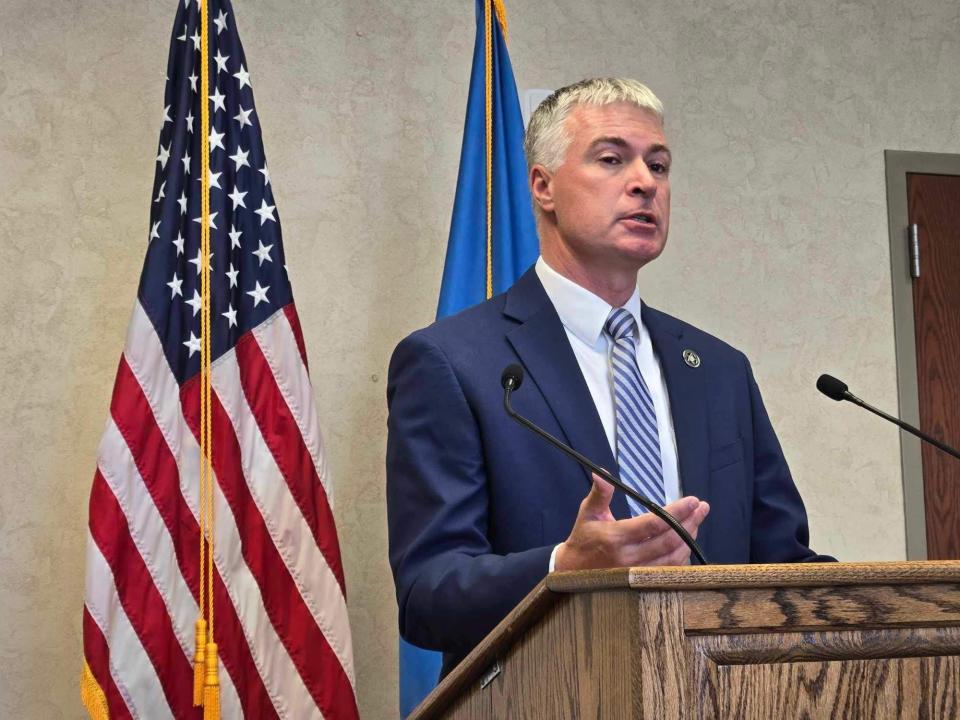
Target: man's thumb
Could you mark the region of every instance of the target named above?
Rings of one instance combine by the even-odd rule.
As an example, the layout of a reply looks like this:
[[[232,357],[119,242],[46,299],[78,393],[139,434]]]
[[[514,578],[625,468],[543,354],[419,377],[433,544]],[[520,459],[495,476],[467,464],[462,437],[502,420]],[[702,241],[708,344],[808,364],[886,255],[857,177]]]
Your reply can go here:
[[[592,486],[590,491],[586,497],[582,509],[592,515],[598,515],[609,511],[610,502],[614,491],[614,487],[595,474],[592,474]]]

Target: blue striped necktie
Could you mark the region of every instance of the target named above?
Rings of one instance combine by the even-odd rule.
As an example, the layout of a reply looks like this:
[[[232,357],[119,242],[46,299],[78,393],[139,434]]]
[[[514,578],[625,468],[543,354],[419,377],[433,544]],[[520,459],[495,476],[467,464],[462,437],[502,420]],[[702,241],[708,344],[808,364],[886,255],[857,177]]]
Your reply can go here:
[[[613,308],[605,324],[605,330],[613,340],[612,362],[617,424],[616,441],[620,478],[625,483],[660,506],[666,504],[656,413],[650,392],[640,372],[637,362],[638,325],[632,314],[623,308]],[[634,516],[647,511],[628,497],[628,503]]]

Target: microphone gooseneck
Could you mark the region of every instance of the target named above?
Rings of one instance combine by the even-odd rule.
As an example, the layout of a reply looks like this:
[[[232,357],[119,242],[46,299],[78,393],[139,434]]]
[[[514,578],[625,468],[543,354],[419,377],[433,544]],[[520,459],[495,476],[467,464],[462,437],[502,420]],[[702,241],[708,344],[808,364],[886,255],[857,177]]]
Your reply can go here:
[[[846,400],[896,425],[902,429],[931,444],[946,453],[960,460],[960,452],[894,416],[876,408],[849,392],[847,384],[832,376],[823,373],[818,379],[816,385],[818,390],[828,397],[837,401]]]
[[[532,431],[591,471],[640,504],[654,515],[662,520],[677,533],[702,565],[709,564],[700,547],[679,521],[663,508],[624,484],[610,473],[514,410],[511,403],[511,393],[522,385],[524,373],[522,367],[517,364],[511,364],[504,369],[501,378],[501,384],[504,389],[504,406],[508,415],[517,422]]]

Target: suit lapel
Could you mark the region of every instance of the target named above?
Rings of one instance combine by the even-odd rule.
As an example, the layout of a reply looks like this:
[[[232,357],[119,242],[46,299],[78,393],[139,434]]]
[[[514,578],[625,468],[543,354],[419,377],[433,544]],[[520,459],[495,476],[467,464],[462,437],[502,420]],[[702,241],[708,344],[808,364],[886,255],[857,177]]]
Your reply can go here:
[[[702,348],[684,344],[682,326],[674,319],[643,304],[642,318],[650,334],[653,347],[658,356],[666,380],[677,445],[681,495],[694,495],[702,499],[709,498],[709,472],[708,468],[709,446],[708,410],[706,402],[706,370],[702,365],[709,362],[710,358],[701,356],[701,366],[696,368],[690,367],[683,358],[683,350],[690,349],[702,354]]]
[[[616,476],[618,470],[601,421],[561,321],[532,267],[508,292],[504,310],[505,314],[521,322],[507,334],[507,339],[521,360],[529,379],[536,385],[559,425],[568,444]],[[621,493],[616,492],[610,506],[615,517],[621,518],[630,516],[626,501]],[[584,494],[589,489],[590,473],[584,469]]]

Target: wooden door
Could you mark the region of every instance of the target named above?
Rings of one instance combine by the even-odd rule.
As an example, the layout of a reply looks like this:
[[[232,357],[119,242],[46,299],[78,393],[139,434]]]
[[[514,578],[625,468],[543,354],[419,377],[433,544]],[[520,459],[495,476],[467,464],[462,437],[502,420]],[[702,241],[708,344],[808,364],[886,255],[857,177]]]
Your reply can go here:
[[[951,446],[960,448],[960,176],[909,173],[907,177],[908,222],[917,225],[919,244],[919,276],[913,280],[913,296],[920,418],[920,429]],[[922,458],[928,559],[960,559],[960,462],[925,442],[922,447]]]

